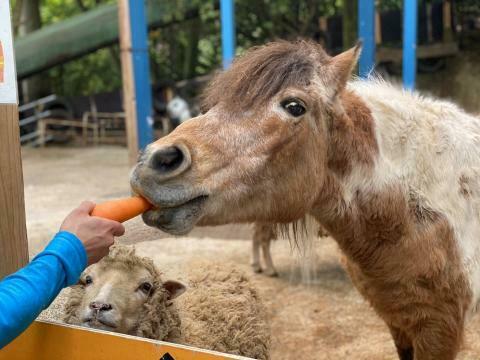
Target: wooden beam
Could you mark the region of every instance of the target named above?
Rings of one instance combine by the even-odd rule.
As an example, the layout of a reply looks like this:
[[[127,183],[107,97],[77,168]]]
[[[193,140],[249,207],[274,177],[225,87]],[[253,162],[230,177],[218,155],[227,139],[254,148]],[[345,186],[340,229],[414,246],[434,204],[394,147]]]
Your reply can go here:
[[[0,216],[0,279],[28,263],[28,245],[26,231],[22,167],[20,146],[18,112],[16,80],[13,46],[11,28],[9,2],[0,2],[0,46],[2,50],[0,84],[0,202],[2,210]]]
[[[123,93],[124,106],[126,115],[127,133],[127,141],[129,152],[129,161],[131,165],[135,164],[139,151],[143,149],[153,141],[153,129],[152,104],[148,47],[146,12],[143,1],[129,0],[120,0],[119,5],[119,27],[122,69]]]
[[[24,193],[18,119],[18,106],[15,104],[0,104],[0,200],[2,211],[0,218],[0,252],[1,256],[0,265],[0,279],[9,274],[14,272],[28,262],[28,246],[25,220]]]
[[[375,13],[375,42],[377,46],[381,45],[382,41],[382,35],[381,18],[380,13],[381,12],[377,11]]]
[[[120,45],[122,72],[123,96],[123,102],[126,119],[127,143],[129,155],[129,164],[134,165],[137,159],[139,143],[138,144],[137,122],[136,109],[135,90],[133,64],[131,53],[131,45],[132,41],[131,37],[129,7],[128,0],[119,0],[118,7]]]
[[[448,42],[453,41],[453,33],[451,24],[452,20],[451,16],[452,12],[452,5],[450,0],[446,0],[443,4],[443,40],[444,42]]]
[[[124,335],[63,324],[57,324],[39,321],[35,321],[24,333],[0,351],[0,360],[58,360],[62,359],[75,360],[84,360],[88,359],[103,360],[119,359],[126,360],[191,360],[214,360],[243,359],[247,358],[180,345]]]

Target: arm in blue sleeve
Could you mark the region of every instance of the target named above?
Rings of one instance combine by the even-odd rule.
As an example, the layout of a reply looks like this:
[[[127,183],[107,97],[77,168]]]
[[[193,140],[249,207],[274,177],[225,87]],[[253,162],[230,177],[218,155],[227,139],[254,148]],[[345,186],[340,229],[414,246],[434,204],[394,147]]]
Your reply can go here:
[[[44,309],[48,307],[62,289],[77,282],[81,273],[87,265],[87,255],[83,245],[74,234],[63,231],[58,233],[45,249],[32,260],[28,265],[0,282],[0,349],[2,348],[25,330]]]

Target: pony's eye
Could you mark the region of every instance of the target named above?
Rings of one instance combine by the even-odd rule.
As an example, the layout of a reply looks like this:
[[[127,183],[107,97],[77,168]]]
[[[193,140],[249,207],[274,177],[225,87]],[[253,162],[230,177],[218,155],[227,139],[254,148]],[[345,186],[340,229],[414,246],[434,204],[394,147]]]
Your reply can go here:
[[[282,101],[281,106],[290,114],[295,117],[298,117],[304,114],[305,114],[306,110],[304,105],[299,100],[295,99],[289,99]]]
[[[152,284],[148,283],[150,282],[145,282],[140,285],[139,289],[146,294],[150,294],[149,293],[152,288]]]
[[[87,275],[85,278],[85,284],[88,285],[93,283],[93,280],[91,276]]]

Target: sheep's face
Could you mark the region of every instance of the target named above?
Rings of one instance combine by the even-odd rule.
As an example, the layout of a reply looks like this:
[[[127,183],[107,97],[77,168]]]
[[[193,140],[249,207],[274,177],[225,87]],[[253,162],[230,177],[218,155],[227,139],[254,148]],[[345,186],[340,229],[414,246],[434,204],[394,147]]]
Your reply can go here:
[[[122,333],[157,338],[163,332],[168,333],[169,329],[160,329],[154,322],[166,324],[166,319],[149,319],[154,312],[156,317],[161,316],[162,310],[171,305],[171,300],[185,291],[185,286],[177,281],[161,281],[160,276],[150,259],[140,258],[134,254],[134,249],[123,247],[117,247],[110,254],[97,264],[91,266],[85,270],[81,277],[80,282],[67,305],[67,315],[65,319],[67,322],[88,327]],[[146,317],[153,330],[147,330],[139,327],[146,322]]]
[[[83,300],[80,306],[79,315],[82,325],[95,328],[114,331],[122,333],[131,333],[138,322],[139,315],[143,313],[143,308],[154,291],[154,278],[146,269],[138,268],[130,269],[131,271],[127,271],[127,269],[115,268],[106,269],[101,266],[91,266],[82,276],[81,281],[85,289]]]

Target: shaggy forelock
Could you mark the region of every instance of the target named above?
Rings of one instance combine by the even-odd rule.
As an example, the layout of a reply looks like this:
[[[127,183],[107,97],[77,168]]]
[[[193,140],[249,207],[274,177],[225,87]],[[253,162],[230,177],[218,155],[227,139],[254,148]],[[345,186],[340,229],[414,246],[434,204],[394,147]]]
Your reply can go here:
[[[242,56],[237,58],[229,69],[216,75],[206,89],[203,95],[202,111],[206,112],[220,102],[230,110],[239,111],[255,106],[261,106],[283,89],[293,86],[298,87],[308,86],[318,65],[328,62],[329,57],[319,44],[310,41],[302,40],[294,42],[279,41],[252,48]]]

